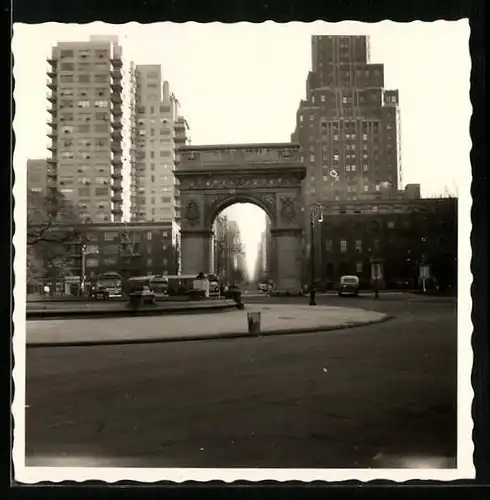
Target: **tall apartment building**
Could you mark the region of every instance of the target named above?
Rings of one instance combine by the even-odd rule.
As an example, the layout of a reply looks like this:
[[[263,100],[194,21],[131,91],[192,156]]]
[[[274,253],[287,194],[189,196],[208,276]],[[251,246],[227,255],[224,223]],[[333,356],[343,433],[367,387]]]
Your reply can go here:
[[[138,65],[133,68],[131,84],[132,88],[131,161],[131,221],[180,221],[180,208],[177,182],[174,175],[176,148],[181,144],[186,144],[188,124],[179,114],[179,102],[170,91],[168,82],[162,80],[160,65]]]
[[[400,122],[398,90],[384,90],[384,64],[370,64],[369,38],[365,36],[312,36],[312,68],[307,77],[306,99],[301,101],[297,114],[296,128],[291,138],[293,142],[299,143],[307,170],[304,192],[306,204],[323,200],[354,200],[362,193],[379,191],[388,187],[397,190],[402,183],[400,141]]]
[[[101,222],[120,221],[122,216],[122,51],[115,37],[103,37],[97,36],[81,42],[62,42],[53,47],[51,57],[47,60],[50,66],[47,84],[50,90],[47,97],[51,104],[48,110],[51,116],[48,122],[51,142],[48,148],[52,153],[48,161],[48,189],[60,191],[78,209],[80,217],[87,222]]]
[[[47,194],[47,163],[46,159],[27,159],[27,191],[34,193],[39,193],[40,196],[45,197]]]

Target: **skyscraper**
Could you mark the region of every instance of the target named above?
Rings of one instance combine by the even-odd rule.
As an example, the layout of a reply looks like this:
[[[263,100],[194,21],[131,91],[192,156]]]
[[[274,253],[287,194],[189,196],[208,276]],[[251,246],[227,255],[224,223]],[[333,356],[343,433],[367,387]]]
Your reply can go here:
[[[132,108],[131,195],[131,221],[179,221],[178,188],[174,174],[175,164],[175,149],[180,144],[185,144],[187,124],[183,118],[179,116],[179,103],[175,96],[170,92],[169,83],[162,80],[160,65],[138,65],[134,68],[132,84],[132,96],[134,100]]]
[[[48,161],[48,190],[58,190],[76,207],[81,218],[88,222],[121,221],[122,214],[122,51],[115,36],[93,36],[89,41],[77,42],[62,42],[53,47],[51,57],[47,60],[50,66],[47,85],[51,90],[47,97],[51,104],[48,110],[50,114],[48,135],[51,139],[50,149],[52,154]]]
[[[370,64],[369,59],[369,38],[365,36],[312,36],[312,68],[307,77],[306,99],[301,101],[297,113],[296,129],[291,138],[293,142],[299,142],[307,170],[304,191],[306,205],[321,200],[356,200],[362,193],[378,191],[388,186],[396,190],[401,184],[400,122],[399,113],[398,90],[384,90],[384,64]]]

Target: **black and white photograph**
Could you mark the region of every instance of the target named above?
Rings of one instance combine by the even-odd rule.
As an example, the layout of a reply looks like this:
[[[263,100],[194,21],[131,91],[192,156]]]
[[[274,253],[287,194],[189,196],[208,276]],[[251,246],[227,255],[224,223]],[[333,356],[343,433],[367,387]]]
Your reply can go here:
[[[182,23],[13,24],[12,41],[15,113],[14,186],[14,336],[13,460],[16,480],[33,485],[42,481],[237,481],[453,480],[474,478],[472,400],[471,242],[470,29],[468,18],[452,21],[396,22]]]

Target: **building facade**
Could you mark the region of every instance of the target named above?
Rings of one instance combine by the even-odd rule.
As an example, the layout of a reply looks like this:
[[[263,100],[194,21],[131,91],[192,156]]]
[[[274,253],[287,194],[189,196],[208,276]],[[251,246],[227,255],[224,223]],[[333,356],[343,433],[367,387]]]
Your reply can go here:
[[[78,237],[69,239],[62,243],[45,248],[38,246],[33,248],[40,266],[44,269],[43,274],[38,276],[51,285],[52,289],[64,294],[68,284],[73,285],[81,282],[80,277],[85,269],[85,281],[94,280],[97,275],[106,272],[118,272],[124,277],[151,275],[177,275],[180,271],[180,234],[178,225],[174,222],[145,223],[85,223],[78,228]],[[62,225],[58,225],[49,230],[53,233],[61,235],[68,230]]]
[[[187,122],[179,114],[179,102],[170,91],[168,82],[162,80],[160,65],[135,65],[131,82],[132,90],[130,94],[133,101],[131,108],[132,123],[131,168],[131,221],[178,221],[180,217],[180,209],[177,183],[174,175],[175,163],[175,151],[179,144],[185,144],[187,139]]]
[[[398,90],[384,90],[384,64],[370,64],[369,38],[365,36],[312,36],[312,69],[307,76],[306,99],[301,101],[297,113],[296,127],[291,139],[300,145],[304,162],[308,169],[304,185],[305,205],[321,200],[356,200],[360,193],[379,191],[383,186],[389,185],[396,189],[402,186],[400,140],[400,120]]]
[[[77,209],[82,219],[88,222],[116,222],[122,220],[122,156],[122,50],[115,37],[91,37],[89,41],[79,42],[62,42],[53,48],[49,59],[48,80],[47,84],[50,90],[47,97],[51,104],[48,110],[50,114],[48,134],[50,141],[48,148],[51,152],[47,168],[48,190],[61,192]]]
[[[31,193],[38,193],[42,197],[47,197],[47,179],[48,181],[47,172],[47,163],[46,159],[27,159],[27,191]]]
[[[321,204],[322,221],[316,221],[313,234],[315,249],[314,276],[319,288],[330,288],[336,285],[342,275],[351,274],[359,276],[362,287],[369,287],[371,279],[371,263],[378,260],[383,266],[383,286],[390,288],[417,288],[420,284],[420,266],[429,266],[433,277],[441,288],[457,287],[457,199],[448,198],[434,199],[412,199],[408,196],[383,195],[379,194],[356,201],[340,202],[325,202]]]

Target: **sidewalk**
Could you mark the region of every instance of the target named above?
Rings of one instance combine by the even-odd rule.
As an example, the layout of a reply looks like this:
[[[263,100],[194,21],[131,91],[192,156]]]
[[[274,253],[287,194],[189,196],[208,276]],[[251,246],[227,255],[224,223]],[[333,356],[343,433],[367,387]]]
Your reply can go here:
[[[340,329],[380,322],[390,318],[386,314],[358,309],[339,307],[296,305],[276,305],[248,304],[245,310],[234,310],[230,312],[217,314],[201,314],[170,316],[166,317],[159,316],[71,320],[33,320],[26,322],[26,344],[31,347],[81,345],[99,345],[160,342],[182,340],[199,340],[219,338],[231,338],[248,336],[247,312],[261,311],[261,330],[263,335],[316,332]]]

